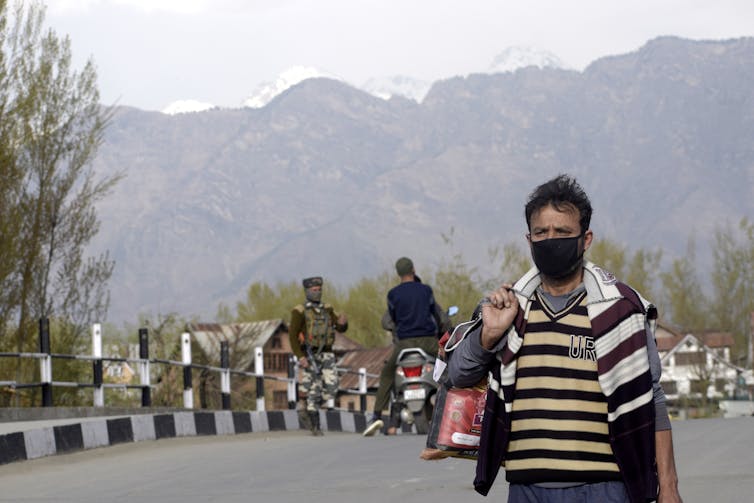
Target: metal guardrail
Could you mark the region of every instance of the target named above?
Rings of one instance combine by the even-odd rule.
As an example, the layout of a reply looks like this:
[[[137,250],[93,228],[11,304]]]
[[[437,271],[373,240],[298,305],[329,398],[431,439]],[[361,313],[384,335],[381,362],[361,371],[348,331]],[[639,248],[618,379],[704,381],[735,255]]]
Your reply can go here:
[[[227,341],[221,341],[220,366],[192,363],[190,333],[184,332],[181,336],[181,361],[149,357],[148,342],[148,329],[139,328],[139,358],[109,357],[102,355],[102,333],[100,323],[92,326],[93,355],[73,355],[50,352],[49,320],[42,318],[39,325],[40,352],[0,352],[0,358],[38,359],[40,368],[40,381],[23,383],[0,380],[0,388],[22,389],[40,388],[42,396],[42,407],[53,406],[52,392],[54,387],[93,388],[93,407],[104,407],[104,389],[141,389],[141,407],[151,407],[151,390],[156,387],[151,381],[151,365],[158,364],[183,368],[183,408],[194,409],[192,377],[192,369],[220,373],[222,409],[230,409],[231,375],[256,379],[256,411],[265,411],[264,380],[287,382],[288,408],[296,408],[298,372],[296,356],[289,356],[287,377],[264,374],[263,348],[255,347],[254,369],[260,369],[259,373],[229,368],[229,349]],[[93,366],[93,382],[76,382],[54,381],[52,364],[54,359],[85,361],[91,361]],[[140,384],[105,383],[103,379],[103,362],[122,362],[136,365]],[[340,393],[360,395],[361,400],[361,410],[366,410],[367,377],[377,377],[361,368],[356,372],[349,369],[338,368],[337,372],[341,375],[349,373],[359,375],[359,389],[340,389]]]

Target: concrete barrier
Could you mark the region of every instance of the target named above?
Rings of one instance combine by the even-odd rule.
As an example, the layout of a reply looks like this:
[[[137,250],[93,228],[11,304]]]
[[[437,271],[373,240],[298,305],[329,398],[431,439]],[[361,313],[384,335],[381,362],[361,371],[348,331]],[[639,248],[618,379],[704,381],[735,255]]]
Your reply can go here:
[[[255,432],[297,430],[302,428],[297,411],[293,410],[273,411],[182,411],[145,413],[116,417],[89,416],[78,419],[47,416],[36,421],[28,421],[30,415],[26,415],[27,422],[3,423],[5,433],[0,436],[0,465],[24,460],[129,442],[138,442],[166,438],[211,435],[229,435]],[[337,410],[331,411],[320,410],[320,422],[324,431],[362,433],[366,426],[366,419],[363,413]],[[20,431],[7,431],[16,427]]]

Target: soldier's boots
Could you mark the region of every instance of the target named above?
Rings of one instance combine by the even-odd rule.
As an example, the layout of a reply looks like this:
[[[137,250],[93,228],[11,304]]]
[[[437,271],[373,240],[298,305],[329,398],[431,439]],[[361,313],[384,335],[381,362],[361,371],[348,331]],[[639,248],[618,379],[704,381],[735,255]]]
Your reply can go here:
[[[310,430],[313,436],[323,436],[324,434],[320,427],[320,420],[319,411],[309,411]]]

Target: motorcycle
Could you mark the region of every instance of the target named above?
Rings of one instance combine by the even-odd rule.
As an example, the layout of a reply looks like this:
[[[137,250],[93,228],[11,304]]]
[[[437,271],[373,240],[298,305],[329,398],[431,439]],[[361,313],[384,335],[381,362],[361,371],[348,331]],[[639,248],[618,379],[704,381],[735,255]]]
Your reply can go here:
[[[391,422],[395,425],[400,424],[415,425],[417,434],[427,434],[433,413],[436,395],[439,385],[433,377],[434,367],[436,358],[419,347],[402,349],[397,357],[393,391],[393,398],[391,402]],[[457,314],[458,310],[457,306],[451,306],[447,312],[449,318]]]

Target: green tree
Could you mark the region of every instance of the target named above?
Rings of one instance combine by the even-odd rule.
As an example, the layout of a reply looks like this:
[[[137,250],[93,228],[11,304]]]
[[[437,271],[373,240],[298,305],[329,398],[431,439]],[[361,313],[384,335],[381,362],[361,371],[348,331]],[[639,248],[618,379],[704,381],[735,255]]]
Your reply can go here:
[[[444,243],[447,247],[449,259],[443,257],[433,273],[425,278],[433,289],[434,295],[439,304],[446,310],[451,306],[457,306],[459,311],[455,318],[451,320],[454,324],[468,320],[482,297],[485,285],[494,283],[490,281],[486,282],[478,278],[478,272],[476,267],[469,267],[465,261],[462,251],[457,250],[455,244],[455,230],[452,226],[449,232],[441,234]],[[488,250],[492,261],[498,252],[497,248]]]
[[[436,299],[444,309],[454,305],[460,309],[456,317],[453,324],[468,320],[484,294],[473,279],[477,269],[468,267],[460,253],[455,255],[449,260],[442,260],[434,274],[434,278],[432,286]]]
[[[0,216],[0,258],[0,333],[3,337],[3,347],[8,348],[6,328],[17,306],[18,284],[18,265],[21,258],[21,245],[15,237],[19,235],[23,221],[23,216],[20,201],[24,183],[24,173],[17,159],[19,155],[22,136],[20,122],[14,119],[24,110],[24,99],[18,96],[13,83],[17,80],[15,63],[19,58],[21,37],[18,35],[19,23],[11,24],[10,9],[5,0],[0,0]]]
[[[186,321],[174,312],[155,316],[144,314],[139,315],[139,326],[148,329],[148,345],[150,358],[177,361],[181,361],[181,334],[185,331]],[[152,395],[152,402],[154,406],[166,406],[175,407],[182,403],[182,393],[183,387],[182,368],[173,365],[159,364],[150,366],[150,381],[157,386]],[[129,331],[134,338],[138,337],[138,329],[132,327]]]
[[[246,291],[246,298],[244,302],[238,302],[236,306],[236,322],[243,322],[273,319],[283,319],[287,324],[290,320],[290,312],[294,305],[304,303],[304,295],[302,287],[298,282],[293,281],[286,283],[278,283],[274,288],[263,282],[253,282]],[[329,288],[327,284],[323,286],[323,300],[328,302],[326,298]]]
[[[654,300],[655,290],[655,276],[660,267],[662,256],[662,250],[648,251],[641,248],[630,254],[625,246],[609,239],[595,239],[586,254],[587,259],[613,273],[618,280],[629,285],[638,291],[641,295],[650,300]]]
[[[625,277],[627,268],[625,247],[609,239],[595,239],[586,254],[589,260],[611,272],[621,281],[625,281]]]
[[[74,349],[92,321],[104,318],[109,302],[106,284],[112,273],[113,263],[105,253],[97,257],[86,257],[84,251],[100,228],[94,204],[107,194],[120,175],[97,177],[90,164],[102,140],[111,112],[100,107],[94,63],[90,60],[79,72],[72,67],[70,40],[43,29],[44,8],[41,2],[18,2],[12,10],[6,1],[0,0],[0,155],[1,168],[0,203],[4,221],[0,226],[3,260],[0,269],[0,327],[13,328],[15,349],[24,351],[35,347],[37,319],[45,317],[57,320],[55,326],[64,333],[59,338]],[[30,366],[19,364],[16,369],[16,380],[23,380],[22,375],[34,372],[33,361]],[[66,347],[55,347],[55,351],[65,352]],[[3,346],[8,347],[10,341],[5,336]]]
[[[742,358],[746,353],[749,341],[751,312],[754,312],[754,224],[744,217],[739,222],[737,227],[734,231],[729,224],[718,228],[715,233],[715,247],[713,251],[714,262],[712,276],[714,296],[711,303],[712,308],[710,318],[715,328],[731,332],[735,338],[734,354]]]
[[[502,282],[515,282],[527,272],[532,266],[532,260],[528,249],[517,243],[509,243],[501,247],[493,247],[488,250],[489,259],[492,264],[500,262],[498,269],[500,273],[500,279],[483,280],[480,285],[485,292],[498,288]]]
[[[660,268],[660,264],[662,256],[662,251],[658,250],[651,252],[639,248],[632,256],[628,264],[624,282],[637,290],[641,295],[650,300],[654,301],[655,285],[655,280],[657,272]]]
[[[228,305],[224,303],[220,303],[216,312],[215,319],[217,323],[229,324],[234,322],[234,316],[231,309]]]
[[[662,318],[670,321],[684,332],[694,332],[706,329],[709,317],[708,301],[705,296],[698,277],[695,262],[695,243],[689,239],[685,256],[673,260],[669,270],[659,273],[662,286],[662,294],[658,301],[664,309],[659,313]]]
[[[349,288],[344,296],[334,304],[337,310],[347,314],[349,322],[348,337],[366,347],[381,347],[390,343],[390,336],[381,328],[381,319],[387,308],[386,297],[387,293],[391,287],[395,286],[397,277],[389,272],[384,272],[373,278],[362,278]]]

